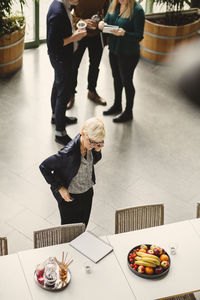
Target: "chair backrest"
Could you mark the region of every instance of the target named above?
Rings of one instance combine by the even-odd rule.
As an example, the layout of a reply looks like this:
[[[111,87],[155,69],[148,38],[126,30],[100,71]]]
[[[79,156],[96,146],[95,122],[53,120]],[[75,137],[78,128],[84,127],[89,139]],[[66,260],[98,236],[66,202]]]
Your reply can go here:
[[[8,251],[7,238],[5,237],[0,237],[0,256],[5,255],[9,254],[8,253]]]
[[[164,300],[164,299],[169,300],[197,300],[197,299],[193,293],[189,293],[191,294],[188,294],[177,296],[172,297],[168,298],[161,298]]]
[[[200,218],[200,203],[197,203],[197,210],[196,217],[199,218]]]
[[[134,207],[118,210],[115,213],[115,233],[119,233],[136,230],[162,225],[164,224],[164,205],[162,204],[157,204],[153,205],[150,205]]]
[[[73,223],[75,224],[70,224],[62,225],[58,227],[54,227],[41,230],[37,231],[34,231],[33,235],[34,241],[34,248],[38,248],[55,245],[69,242],[74,239],[78,236],[85,231],[85,224],[81,223]]]

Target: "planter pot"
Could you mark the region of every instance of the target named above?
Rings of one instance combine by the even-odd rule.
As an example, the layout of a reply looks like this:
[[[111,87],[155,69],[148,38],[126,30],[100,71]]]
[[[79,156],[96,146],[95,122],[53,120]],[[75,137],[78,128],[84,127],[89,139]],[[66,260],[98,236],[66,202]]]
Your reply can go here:
[[[24,42],[24,33],[25,35],[24,28],[22,30],[18,30],[10,34],[6,34],[0,38],[0,77],[3,77],[8,76],[12,74],[18,70],[22,65],[23,60]]]
[[[153,63],[162,63],[160,64],[169,63],[174,57],[174,56],[178,54],[176,47],[186,42],[190,42],[198,36],[198,31],[200,28],[200,19],[189,24],[182,26],[171,26],[161,25],[153,22],[153,19],[159,18],[165,15],[163,13],[159,14],[146,15],[147,19],[145,21],[144,38],[141,43],[141,56],[145,59]]]

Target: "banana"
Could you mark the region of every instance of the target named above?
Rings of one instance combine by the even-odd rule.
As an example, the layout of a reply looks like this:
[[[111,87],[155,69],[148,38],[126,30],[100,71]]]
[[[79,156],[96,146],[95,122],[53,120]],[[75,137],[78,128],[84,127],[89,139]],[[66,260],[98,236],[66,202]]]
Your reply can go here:
[[[143,261],[155,264],[158,266],[160,266],[160,262],[156,259],[148,257],[141,257],[137,256],[136,258],[135,256],[135,260]]]
[[[154,259],[159,263],[160,263],[160,261],[159,257],[155,256],[157,255],[152,255],[147,253],[141,252],[136,252],[137,255],[141,257],[148,257]]]
[[[156,267],[156,264],[144,261],[140,260],[136,260],[134,263],[138,265],[146,266],[151,267]]]

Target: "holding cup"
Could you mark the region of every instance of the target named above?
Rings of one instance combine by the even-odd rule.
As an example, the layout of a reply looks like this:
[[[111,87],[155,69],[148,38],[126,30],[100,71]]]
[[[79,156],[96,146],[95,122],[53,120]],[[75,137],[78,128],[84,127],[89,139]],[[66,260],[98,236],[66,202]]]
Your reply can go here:
[[[92,16],[91,19],[93,22],[93,26],[90,27],[90,29],[95,30],[97,29],[99,21],[100,21],[100,18],[98,14],[96,14]]]
[[[77,26],[77,28],[81,30],[85,30],[87,26],[86,22],[82,20],[79,20],[76,26]]]

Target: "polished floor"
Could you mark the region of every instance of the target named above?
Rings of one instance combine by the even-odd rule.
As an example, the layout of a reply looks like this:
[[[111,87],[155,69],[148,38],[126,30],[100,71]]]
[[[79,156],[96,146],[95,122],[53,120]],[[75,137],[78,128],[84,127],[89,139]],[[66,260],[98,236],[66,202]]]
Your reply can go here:
[[[87,99],[87,77],[88,57],[86,52],[79,71],[78,90],[74,108],[66,114],[78,117],[78,124],[67,127],[68,133],[72,138],[79,132],[84,120],[92,116],[98,116],[105,122],[106,132],[105,147],[103,151],[103,159],[96,167],[96,174],[97,180],[91,216],[88,229],[99,235],[114,234],[114,215],[116,209],[144,204],[165,203],[165,223],[180,221],[196,217],[196,203],[200,200],[199,193],[200,161],[199,157],[200,141],[200,109],[179,95],[178,91],[172,87],[170,79],[165,75],[170,71],[168,67],[153,65],[141,60],[136,70],[134,79],[137,92],[135,97],[134,116],[134,121],[126,124],[114,124],[111,117],[102,116],[103,107],[96,105]],[[58,151],[62,147],[54,142],[54,127],[51,123],[50,97],[53,74],[46,52],[46,45],[44,44],[37,49],[25,50],[23,68],[11,78],[0,80],[0,177],[0,236],[8,236],[9,254],[33,247],[33,231],[47,227],[61,224],[56,202],[51,194],[49,187],[40,173],[38,166],[46,157]],[[113,90],[111,73],[108,60],[108,50],[105,49],[101,65],[97,91],[108,101],[108,106],[112,104],[113,98]]]

